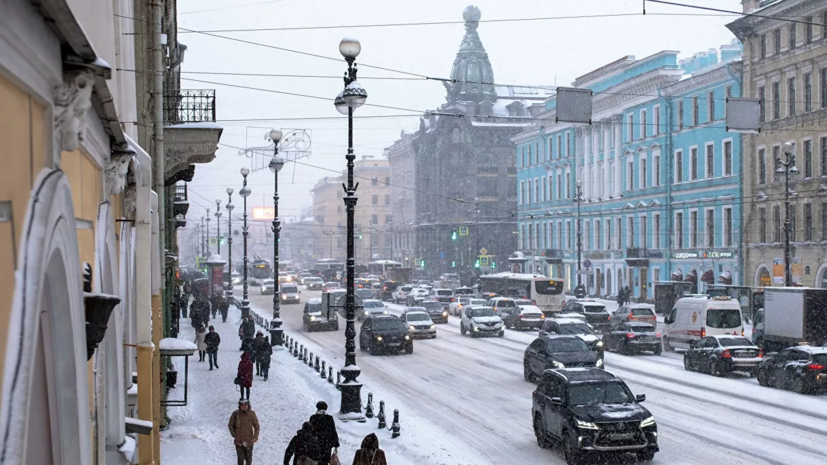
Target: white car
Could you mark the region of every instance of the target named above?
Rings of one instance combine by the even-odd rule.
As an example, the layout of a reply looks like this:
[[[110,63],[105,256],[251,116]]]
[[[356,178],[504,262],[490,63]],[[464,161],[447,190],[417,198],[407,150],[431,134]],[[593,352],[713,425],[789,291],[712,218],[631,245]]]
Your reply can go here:
[[[493,308],[485,306],[469,306],[464,308],[462,319],[460,324],[461,328],[461,334],[470,333],[471,337],[475,337],[485,335],[492,335],[500,337],[504,337],[505,326],[503,321]]]
[[[358,313],[356,316],[358,321],[362,321],[366,318],[371,316],[384,315],[388,315],[389,313],[383,302],[373,299],[364,299],[363,302],[363,311]]]
[[[425,299],[430,296],[430,290],[424,288],[420,288],[412,288],[408,293],[406,299],[406,303],[408,306],[415,305],[416,301]]]
[[[411,286],[404,285],[398,287],[393,293],[392,299],[394,303],[398,304],[406,301],[408,293],[414,288]]]
[[[436,330],[436,326],[424,308],[418,307],[407,307],[400,318],[404,320],[408,326],[410,335],[415,338],[420,337],[433,338],[437,338]]]
[[[461,297],[457,301],[453,302],[449,305],[448,310],[449,314],[460,317],[462,316],[462,309],[467,306],[488,306],[488,302],[484,299],[469,298],[465,298]]]
[[[261,283],[260,290],[262,295],[271,295],[275,293],[275,285],[273,279],[264,279]]]

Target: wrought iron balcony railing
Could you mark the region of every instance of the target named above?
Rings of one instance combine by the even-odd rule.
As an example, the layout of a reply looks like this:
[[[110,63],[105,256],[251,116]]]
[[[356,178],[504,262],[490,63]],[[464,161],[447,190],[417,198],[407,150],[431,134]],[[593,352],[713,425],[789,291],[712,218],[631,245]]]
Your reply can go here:
[[[187,184],[178,184],[173,187],[175,188],[174,195],[174,202],[188,201],[187,188]]]
[[[215,122],[216,118],[215,95],[215,89],[182,89],[164,96],[164,123],[170,125],[195,122]]]

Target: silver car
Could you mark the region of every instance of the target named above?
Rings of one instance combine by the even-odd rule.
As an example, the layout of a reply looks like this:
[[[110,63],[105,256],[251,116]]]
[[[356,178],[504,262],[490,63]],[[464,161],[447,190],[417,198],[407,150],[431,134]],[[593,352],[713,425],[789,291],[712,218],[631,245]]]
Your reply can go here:
[[[400,318],[404,320],[408,326],[409,332],[412,337],[435,338],[437,337],[436,330],[436,326],[424,308],[420,307],[406,307]]]

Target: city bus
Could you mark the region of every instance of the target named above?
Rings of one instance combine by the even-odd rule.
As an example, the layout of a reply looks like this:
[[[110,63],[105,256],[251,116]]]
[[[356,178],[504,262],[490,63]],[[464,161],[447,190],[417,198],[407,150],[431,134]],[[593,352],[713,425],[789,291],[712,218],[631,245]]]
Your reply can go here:
[[[381,276],[386,277],[387,275],[386,270],[393,268],[397,268],[402,266],[402,264],[398,262],[389,260],[376,260],[368,263],[368,272],[373,275]]]
[[[255,286],[260,285],[262,280],[271,278],[271,266],[269,262],[265,260],[254,260],[248,264],[249,269],[248,272],[249,284]]]
[[[533,274],[523,274],[504,272],[490,275],[484,275],[480,277],[480,292],[485,293],[495,293],[504,297],[523,298],[532,300],[545,313],[560,312],[565,302],[565,280],[547,277],[543,275]]]

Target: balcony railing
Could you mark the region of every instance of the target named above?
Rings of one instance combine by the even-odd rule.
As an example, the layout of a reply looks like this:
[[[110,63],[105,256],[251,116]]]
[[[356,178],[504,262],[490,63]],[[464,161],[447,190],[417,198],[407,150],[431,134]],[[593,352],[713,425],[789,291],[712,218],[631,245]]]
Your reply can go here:
[[[174,196],[174,202],[188,201],[187,190],[187,184],[179,184],[174,186],[175,187]]]
[[[631,248],[627,248],[626,253],[626,259],[638,259],[663,258],[664,256],[663,252],[659,250],[652,250],[644,248],[636,247]]]
[[[215,95],[215,89],[190,90],[184,89],[164,96],[164,118],[165,124],[172,125],[177,124],[197,122],[215,122],[216,118]]]

